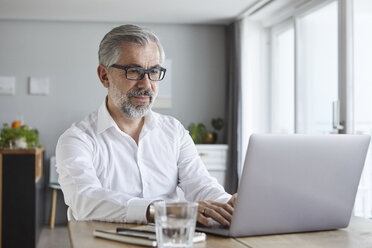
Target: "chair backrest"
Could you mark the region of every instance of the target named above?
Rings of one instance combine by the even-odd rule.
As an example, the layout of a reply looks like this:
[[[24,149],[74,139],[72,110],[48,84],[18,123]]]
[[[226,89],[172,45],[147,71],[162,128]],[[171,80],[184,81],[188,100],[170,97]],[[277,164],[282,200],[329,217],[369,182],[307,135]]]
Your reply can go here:
[[[50,159],[50,165],[49,163],[50,168],[49,173],[49,184],[52,185],[59,185],[58,180],[58,173],[56,171],[56,160],[55,156],[52,156]]]

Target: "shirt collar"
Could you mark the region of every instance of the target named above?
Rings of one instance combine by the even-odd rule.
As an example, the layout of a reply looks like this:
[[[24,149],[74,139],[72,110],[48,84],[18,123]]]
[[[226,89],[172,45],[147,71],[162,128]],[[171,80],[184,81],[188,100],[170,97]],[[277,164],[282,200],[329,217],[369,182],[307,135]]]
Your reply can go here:
[[[160,121],[159,119],[159,115],[151,110],[145,115],[145,118],[144,127],[151,130],[155,128],[159,125]]]
[[[115,121],[114,121],[107,108],[107,96],[98,110],[97,131],[99,133],[101,133],[111,127],[116,127],[117,129],[117,125]],[[145,116],[145,120],[143,128],[144,129],[152,130],[160,124],[160,120],[158,114],[150,110]]]
[[[100,133],[104,132],[108,128],[117,126],[115,122],[108,111],[107,106],[107,96],[101,105],[98,111],[97,130],[98,133]]]

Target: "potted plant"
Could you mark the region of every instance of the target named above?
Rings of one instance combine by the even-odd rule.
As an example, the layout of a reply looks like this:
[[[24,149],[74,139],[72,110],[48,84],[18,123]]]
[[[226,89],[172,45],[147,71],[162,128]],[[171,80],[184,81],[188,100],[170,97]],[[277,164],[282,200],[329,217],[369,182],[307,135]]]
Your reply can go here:
[[[193,140],[195,144],[213,144],[217,143],[218,136],[218,132],[223,128],[224,123],[222,118],[213,118],[211,122],[213,128],[213,132],[209,132],[206,128],[204,124],[200,123],[196,125],[197,124],[191,123],[188,127],[188,129]]]
[[[215,118],[213,119],[212,119],[211,123],[214,130],[212,133],[213,137],[213,143],[216,143],[218,139],[218,135],[219,131],[223,128],[224,124],[224,122],[222,118]]]
[[[21,123],[17,121],[13,123],[11,128],[7,123],[3,124],[3,128],[0,131],[0,148],[21,149],[29,149],[39,147],[41,147],[39,142],[38,135],[38,131],[35,129],[31,129],[26,125],[21,125]]]
[[[200,123],[196,125],[197,124],[191,123],[188,127],[189,132],[191,137],[193,140],[195,144],[200,144],[204,143],[205,138],[207,134],[208,133],[206,128],[204,124]]]

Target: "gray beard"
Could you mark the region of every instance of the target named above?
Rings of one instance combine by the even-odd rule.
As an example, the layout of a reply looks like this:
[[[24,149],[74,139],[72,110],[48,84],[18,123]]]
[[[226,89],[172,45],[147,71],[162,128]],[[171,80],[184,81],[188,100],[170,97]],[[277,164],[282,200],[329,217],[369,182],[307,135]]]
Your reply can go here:
[[[113,83],[110,83],[109,89],[109,93],[114,104],[119,110],[122,113],[128,118],[131,119],[137,119],[141,118],[147,114],[151,109],[156,95],[149,89],[134,90],[130,91],[125,95],[121,94],[121,93],[116,87]],[[150,96],[149,103],[149,105],[145,106],[145,104],[141,104],[137,106],[134,106],[130,101],[132,97],[137,95],[145,95]]]

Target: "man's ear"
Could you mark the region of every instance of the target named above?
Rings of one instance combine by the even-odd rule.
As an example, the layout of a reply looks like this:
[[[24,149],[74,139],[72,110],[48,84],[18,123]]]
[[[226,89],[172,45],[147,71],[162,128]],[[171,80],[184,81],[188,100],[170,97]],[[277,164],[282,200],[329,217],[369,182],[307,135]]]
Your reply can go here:
[[[100,80],[104,87],[107,88],[109,87],[108,72],[108,70],[104,65],[100,64],[97,69],[97,73]]]

